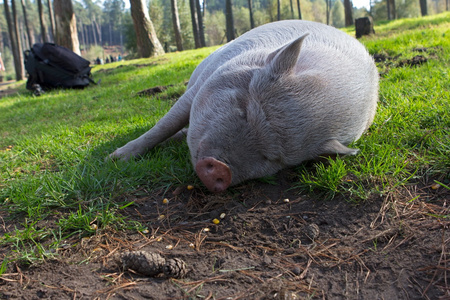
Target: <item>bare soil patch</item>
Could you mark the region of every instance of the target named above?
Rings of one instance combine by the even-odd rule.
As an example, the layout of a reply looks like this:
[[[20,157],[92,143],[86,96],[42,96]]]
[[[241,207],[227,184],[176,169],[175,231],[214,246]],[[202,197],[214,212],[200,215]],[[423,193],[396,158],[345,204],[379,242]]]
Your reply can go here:
[[[377,64],[377,66],[381,69],[380,76],[386,76],[392,68],[403,67],[409,67],[411,68],[419,66],[427,62],[431,59],[436,59],[438,52],[442,51],[442,47],[432,47],[428,48],[415,48],[411,50],[420,54],[416,55],[409,59],[400,59],[400,55],[394,57],[390,56],[385,53],[375,53],[373,56],[374,60]]]
[[[148,226],[149,232],[130,232],[106,230],[88,238],[71,237],[58,251],[57,259],[30,266],[12,265],[0,279],[0,299],[310,299],[450,299],[449,273],[449,212],[450,193],[446,188],[434,186],[432,181],[397,188],[394,192],[376,196],[356,206],[342,196],[328,201],[300,194],[291,187],[296,176],[288,169],[279,174],[275,185],[255,181],[239,186],[226,194],[214,195],[206,192],[200,187],[189,189],[183,186],[169,192],[140,190],[134,195],[128,195],[126,201],[135,200],[135,204],[126,209],[127,216]],[[159,273],[146,276],[130,268],[124,269],[119,257],[128,251],[139,251],[158,254],[166,260],[177,259],[186,263],[187,274],[176,278]],[[16,226],[2,211],[3,225],[1,231],[8,232]],[[0,253],[3,257],[9,249],[0,249]],[[218,224],[213,224],[212,219],[220,220]]]
[[[13,81],[0,82],[0,98],[17,93],[19,89],[19,84],[17,84],[15,80],[11,80]]]

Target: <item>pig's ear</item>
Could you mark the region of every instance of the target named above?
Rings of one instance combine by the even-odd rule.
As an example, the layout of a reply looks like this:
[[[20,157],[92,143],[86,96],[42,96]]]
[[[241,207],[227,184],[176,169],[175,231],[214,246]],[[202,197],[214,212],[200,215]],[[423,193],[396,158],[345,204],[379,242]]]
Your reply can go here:
[[[268,62],[271,73],[275,74],[280,75],[292,72],[297,62],[303,40],[310,34],[308,32],[302,36],[282,47],[271,53],[268,57],[266,62]]]

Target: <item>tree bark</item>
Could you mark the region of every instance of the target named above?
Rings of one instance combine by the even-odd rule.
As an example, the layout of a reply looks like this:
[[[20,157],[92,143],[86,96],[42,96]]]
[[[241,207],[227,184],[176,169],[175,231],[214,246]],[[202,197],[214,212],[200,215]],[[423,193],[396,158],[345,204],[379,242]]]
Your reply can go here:
[[[32,35],[30,31],[30,29],[28,23],[27,13],[25,4],[24,0],[21,0],[21,2],[23,13],[23,17],[26,30],[28,43],[29,48],[31,49],[33,43],[32,39]]]
[[[255,27],[253,15],[253,2],[252,0],[248,0],[249,14],[250,20],[250,24],[252,30]]]
[[[294,19],[294,11],[293,4],[293,0],[290,0],[290,7],[291,15],[291,19]]]
[[[280,21],[281,19],[281,0],[277,0],[277,20]]]
[[[149,15],[148,10],[145,5],[144,0],[130,0],[131,8],[131,14],[136,34],[137,47],[139,56],[145,58],[160,55],[165,53],[162,46],[156,35],[154,27]]]
[[[205,47],[206,45],[204,32],[204,28],[203,21],[202,12],[200,4],[200,0],[195,0],[196,4],[197,17],[198,21],[199,37],[200,41],[200,45],[201,47]]]
[[[198,24],[197,19],[197,15],[195,5],[195,0],[189,0],[191,15],[191,20],[193,29],[193,33],[195,46],[196,49],[201,47],[201,44],[199,34]]]
[[[63,46],[67,48],[77,54],[81,56],[80,50],[75,16],[71,0],[54,0],[55,26],[55,40],[56,44]]]
[[[171,0],[171,4],[172,20],[175,37],[178,52],[179,51],[183,51],[183,44],[182,40],[180,23],[179,18],[177,3],[177,0]]]
[[[326,24],[328,25],[330,24],[329,20],[330,21],[329,19],[330,15],[330,2],[329,0],[325,0],[326,2]]]
[[[300,21],[302,19],[301,8],[300,4],[300,0],[297,0],[298,13]]]
[[[19,26],[17,17],[17,13],[15,4],[15,0],[11,1],[12,6],[13,22],[13,34],[15,35],[17,56],[18,61],[14,63],[17,64],[16,75],[16,79],[19,80],[23,80],[25,77],[25,71],[23,61],[23,50],[19,32]]]
[[[232,6],[232,0],[226,0],[226,29],[227,41],[229,42],[235,39],[234,19],[233,17]]]
[[[396,13],[395,4],[395,0],[387,0],[387,8],[388,20],[392,20],[396,19]]]
[[[47,33],[46,23],[45,19],[43,6],[42,4],[42,0],[38,0],[38,7],[40,26],[42,41],[45,42],[43,43],[48,42]]]
[[[22,63],[23,59],[22,54],[21,56],[22,51],[18,49],[18,40],[17,36],[16,27],[11,18],[11,13],[10,15],[8,0],[4,0],[4,5],[5,13],[8,29],[11,45],[12,54],[13,54],[14,65],[16,76],[16,80],[23,80],[25,77],[25,73],[24,66]],[[18,19],[16,17],[12,19]]]
[[[89,34],[88,25],[82,24],[83,29],[85,38],[85,43],[86,47],[89,47],[91,44]]]
[[[353,21],[352,4],[350,0],[344,0],[345,19],[345,26],[349,26],[353,25],[354,22]]]
[[[94,46],[97,46],[97,39],[96,34],[95,23],[94,25],[95,20],[92,20],[91,24],[93,37],[94,42]]]
[[[427,0],[420,0],[420,3],[421,15],[424,16],[428,15],[427,8]]]
[[[53,6],[51,2],[51,0],[47,0],[48,7],[50,20],[51,26],[51,40],[55,41],[55,32],[56,28],[54,14],[53,10]]]
[[[98,39],[98,44],[101,46],[103,46],[101,30],[100,31],[101,24],[99,24],[94,18],[93,22],[94,26]],[[119,22],[120,24],[120,21]]]
[[[84,27],[83,25],[80,21],[78,24],[79,28],[79,30],[78,30],[81,34],[81,41],[80,46],[83,45],[84,52],[85,51],[89,50],[88,49],[88,44],[87,46],[85,36],[84,31],[84,29],[83,31]]]

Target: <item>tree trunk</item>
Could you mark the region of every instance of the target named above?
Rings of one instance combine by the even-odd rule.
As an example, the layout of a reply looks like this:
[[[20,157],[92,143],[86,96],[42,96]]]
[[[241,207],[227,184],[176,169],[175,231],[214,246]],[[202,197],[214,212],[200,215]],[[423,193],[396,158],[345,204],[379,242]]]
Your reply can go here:
[[[85,37],[85,44],[87,48],[90,48],[91,43],[90,40],[88,28],[88,25],[82,24],[84,25],[82,25]]]
[[[387,8],[388,20],[392,20],[396,19],[396,13],[395,4],[395,0],[387,0]]]
[[[183,51],[183,44],[182,40],[180,23],[179,18],[177,3],[177,0],[171,0],[171,4],[172,20],[175,37],[178,52],[179,51]]]
[[[427,0],[420,0],[420,3],[421,15],[424,16],[428,15],[427,8]]]
[[[47,31],[45,19],[43,6],[42,4],[42,0],[38,0],[38,7],[40,26],[42,40],[44,43],[49,41],[48,40],[47,35]]]
[[[109,45],[113,45],[112,32],[112,24],[110,23],[108,24],[109,34]]]
[[[226,29],[227,41],[229,42],[235,39],[234,19],[233,17],[232,6],[232,0],[226,0]]]
[[[196,4],[197,17],[198,21],[199,36],[200,42],[201,47],[205,47],[206,45],[204,32],[204,28],[203,21],[202,12],[200,4],[200,0],[195,0]]]
[[[250,24],[252,30],[255,27],[253,15],[253,4],[252,0],[248,0],[249,14],[250,20]]]
[[[13,32],[15,36],[18,62],[14,62],[18,64],[17,69],[21,70],[19,72],[16,71],[16,78],[17,80],[21,80],[25,78],[25,71],[23,63],[23,50],[19,32],[19,26],[17,17],[17,13],[15,4],[15,0],[11,1],[12,5],[13,23]]]
[[[297,0],[298,13],[300,21],[302,19],[301,8],[300,4],[300,0]]]
[[[136,34],[137,47],[138,51],[138,55],[143,58],[165,54],[162,46],[156,35],[154,27],[145,4],[145,0],[130,0],[131,8],[131,14]]]
[[[65,47],[77,54],[81,56],[80,50],[76,22],[76,18],[74,13],[72,4],[71,0],[54,0],[55,26],[56,24],[55,37],[55,43]]]
[[[291,19],[294,19],[294,11],[293,4],[293,0],[290,0],[290,7],[291,15]]]
[[[30,31],[29,25],[28,24],[27,13],[25,4],[24,0],[21,0],[21,2],[23,13],[23,17],[26,29],[28,44],[28,45],[31,50],[32,44],[32,35]]]
[[[353,25],[352,7],[352,4],[350,0],[344,0],[345,18],[345,26],[349,26]]]
[[[95,47],[96,45],[97,47],[97,37],[96,33],[95,24],[94,25],[95,20],[92,20],[91,24],[93,37]]]
[[[48,7],[50,20],[51,26],[51,40],[55,41],[55,32],[56,28],[54,14],[53,10],[53,6],[51,2],[51,0],[47,0]]]
[[[189,0],[191,15],[191,20],[193,29],[193,33],[195,45],[195,48],[200,48],[201,46],[199,34],[197,19],[197,16],[195,6],[195,0]]]
[[[280,21],[281,19],[281,0],[277,0],[277,20]]]
[[[93,23],[95,29],[96,35],[98,38],[98,44],[101,46],[103,46],[102,38],[102,34],[100,29],[101,25],[99,25],[99,24],[94,18]]]
[[[11,19],[11,15],[9,9],[8,0],[4,0],[4,5],[5,13],[8,29],[11,45],[12,54],[13,54],[14,65],[16,76],[16,80],[23,80],[25,77],[25,72],[24,67],[22,63],[23,59],[21,55],[22,51],[18,49],[18,39],[16,33],[17,33],[15,29],[16,27]],[[12,19],[17,19],[16,17]]]
[[[326,2],[326,24],[329,25],[330,23],[329,24],[330,8],[330,0],[325,0]]]
[[[81,33],[81,41],[80,46],[83,45],[83,48],[85,52],[85,54],[88,49],[88,44],[87,46],[84,32],[84,27],[82,23],[80,22],[78,26],[80,27],[78,31]]]

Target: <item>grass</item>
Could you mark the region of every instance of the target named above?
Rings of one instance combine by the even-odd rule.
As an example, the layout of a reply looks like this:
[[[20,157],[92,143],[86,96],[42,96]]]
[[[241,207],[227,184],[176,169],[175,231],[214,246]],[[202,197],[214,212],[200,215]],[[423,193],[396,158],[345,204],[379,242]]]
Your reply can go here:
[[[376,117],[371,128],[354,146],[361,150],[358,156],[339,158],[317,163],[314,169],[299,168],[299,187],[308,192],[315,192],[327,199],[333,197],[338,193],[346,195],[351,202],[366,199],[373,193],[386,193],[393,190],[400,185],[420,181],[425,182],[428,176],[449,182],[450,160],[450,82],[449,74],[450,60],[450,13],[418,19],[395,20],[375,27],[376,35],[361,39],[372,55],[381,53],[394,57],[386,69],[386,64],[379,64],[380,71],[384,71],[380,83],[380,99]],[[427,62],[419,66],[408,66],[396,67],[395,62],[422,54],[428,58]],[[429,48],[428,52],[417,52],[416,48]]]
[[[100,232],[106,228],[144,230],[143,225],[126,219],[121,212],[134,202],[129,195],[138,196],[141,190],[166,190],[173,186],[199,183],[190,162],[186,143],[157,147],[142,159],[126,163],[103,160],[107,154],[128,141],[137,137],[157,122],[173,106],[173,98],[185,89],[184,84],[198,63],[218,47],[169,54],[156,58],[136,60],[94,67],[94,80],[103,80],[99,86],[91,86],[83,90],[51,91],[37,98],[25,90],[23,82],[18,94],[0,99],[0,212],[7,222],[16,222],[16,229],[0,238],[0,244],[10,247],[14,253],[4,258],[0,271],[4,272],[6,262],[17,260],[30,263],[56,255],[54,250],[68,237],[87,236]],[[445,187],[449,187],[450,155],[450,83],[448,70],[450,66],[450,13],[419,19],[397,20],[376,26],[377,35],[361,39],[371,54],[382,53],[396,59],[379,66],[383,73],[380,84],[380,100],[374,124],[366,134],[352,146],[360,149],[360,155],[307,164],[297,167],[298,180],[296,187],[326,199],[341,195],[350,201],[358,202],[376,194],[382,194],[394,190],[398,185],[413,184],[431,177]],[[174,85],[158,97],[139,97],[136,93],[156,85]],[[426,56],[429,62],[413,67],[396,65],[397,61],[414,57],[419,54]],[[433,48],[430,52],[418,53],[413,49],[420,47]],[[262,180],[273,183],[275,178],[270,176]]]

